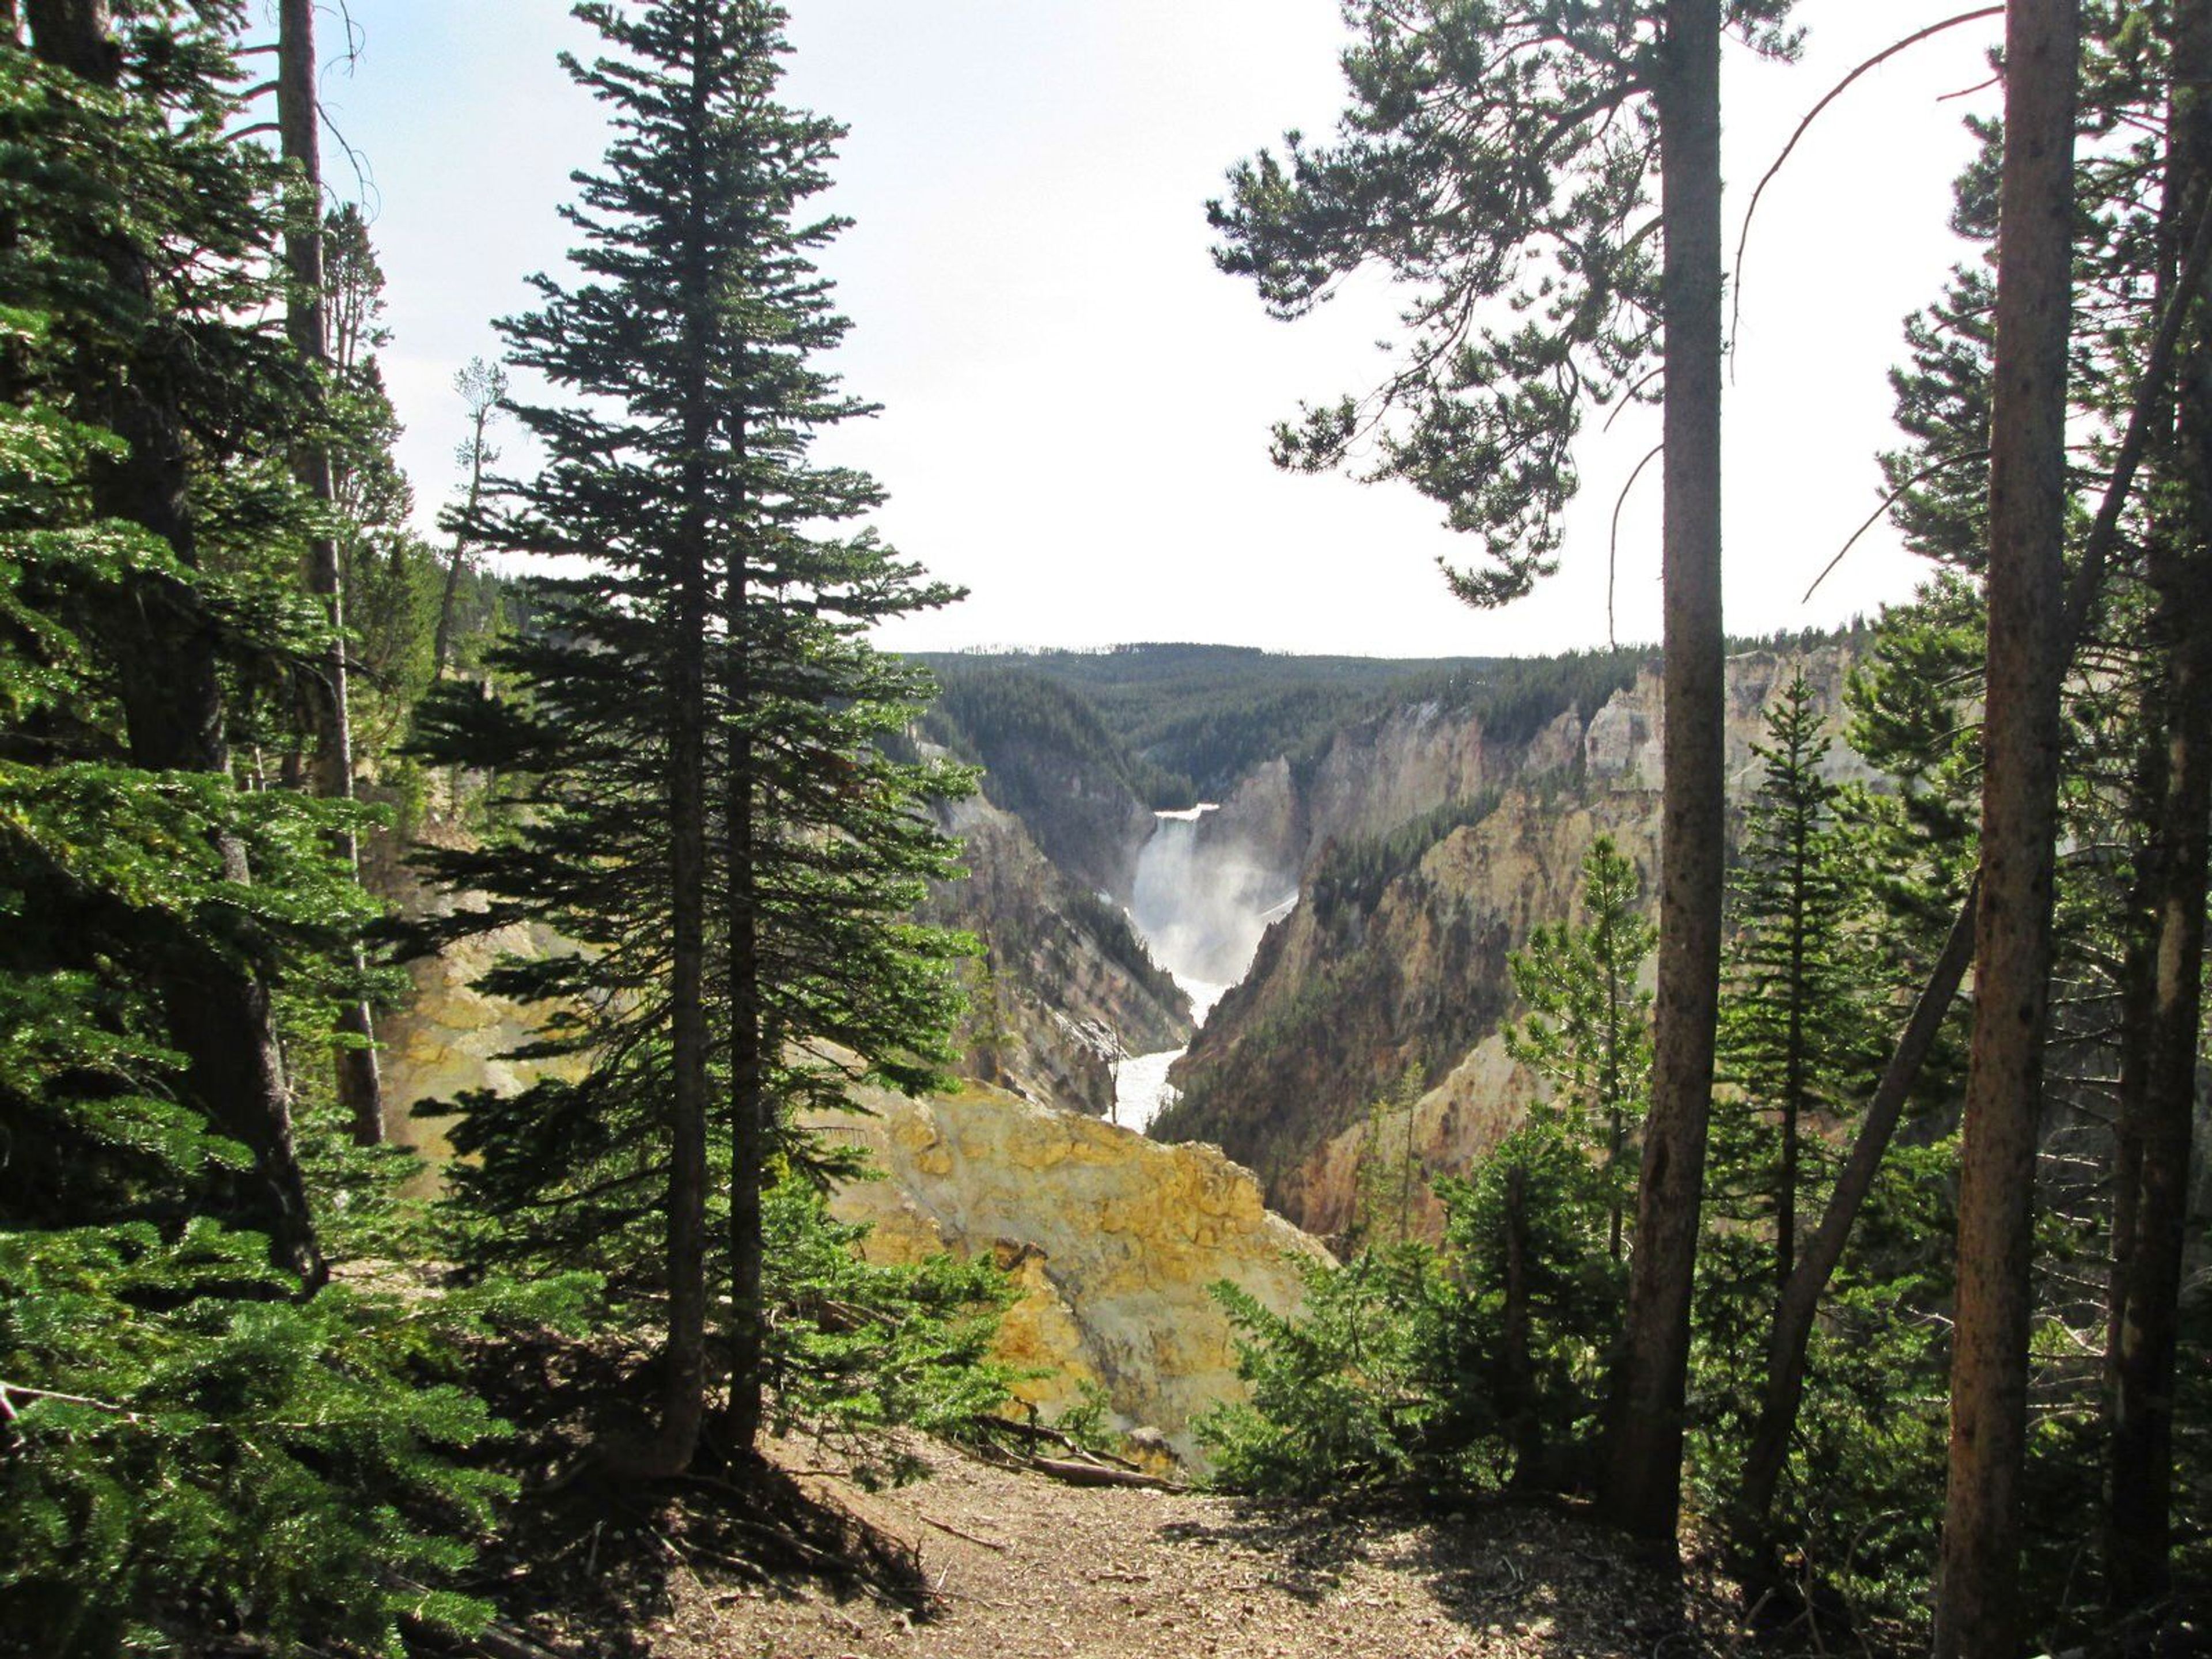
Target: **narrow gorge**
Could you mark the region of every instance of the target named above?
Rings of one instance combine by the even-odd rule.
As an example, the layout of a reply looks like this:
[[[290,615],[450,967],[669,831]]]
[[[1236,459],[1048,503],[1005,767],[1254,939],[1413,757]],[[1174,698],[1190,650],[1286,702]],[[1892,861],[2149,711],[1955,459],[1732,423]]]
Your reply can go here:
[[[1334,1237],[1350,1223],[1370,1107],[1416,1071],[1424,1081],[1408,1134],[1425,1168],[1463,1172],[1516,1122],[1534,1085],[1507,1060],[1497,1033],[1513,1009],[1506,960],[1535,927],[1571,915],[1583,853],[1600,833],[1614,838],[1649,881],[1656,854],[1662,725],[1655,662],[1629,653],[1528,662],[1375,665],[1376,683],[1326,695],[1266,678],[1249,705],[1192,714],[1190,647],[936,662],[949,687],[943,735],[984,770],[985,811],[1014,819],[1041,859],[1085,915],[1106,906],[1127,920],[1141,963],[1119,941],[1116,976],[1141,981],[1151,964],[1182,994],[1194,1032],[1118,1018],[1106,999],[1076,996],[1065,975],[997,989],[1000,1002],[1040,1009],[1039,1034],[1005,1046],[1036,1050],[1073,1030],[1113,1084],[1056,1092],[1044,1076],[1016,1086],[1034,1098],[1111,1116],[1163,1140],[1212,1142],[1259,1176],[1271,1206],[1310,1233]],[[1728,737],[1732,792],[1739,800],[1755,786],[1765,708],[1792,674],[1805,672],[1831,732],[1840,731],[1842,684],[1855,652],[1848,639],[1739,653],[1730,663]],[[989,863],[1006,841],[971,848],[975,884],[944,895],[950,913],[981,933],[994,960],[1057,973],[1056,957],[1006,948],[1037,925],[1009,930]],[[1221,650],[1211,665],[1219,680],[1287,673],[1293,660]],[[1840,744],[1826,764],[1836,775],[1864,771]]]

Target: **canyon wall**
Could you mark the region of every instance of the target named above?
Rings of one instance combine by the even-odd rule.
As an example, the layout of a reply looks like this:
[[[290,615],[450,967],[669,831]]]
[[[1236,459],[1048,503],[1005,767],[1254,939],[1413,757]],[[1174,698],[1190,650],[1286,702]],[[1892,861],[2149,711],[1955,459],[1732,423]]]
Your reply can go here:
[[[1048,1420],[1080,1401],[1085,1383],[1104,1389],[1117,1428],[1153,1427],[1185,1458],[1195,1455],[1191,1422],[1206,1407],[1241,1393],[1232,1329],[1208,1287],[1226,1279],[1279,1313],[1295,1308],[1304,1291],[1298,1261],[1326,1259],[1320,1244],[1265,1209],[1256,1179],[1210,1146],[1164,1146],[1126,1130],[979,1087],[950,1098],[916,1100],[868,1090],[858,1097],[872,1115],[825,1115],[809,1122],[822,1133],[864,1145],[888,1180],[847,1185],[832,1200],[840,1218],[872,1224],[869,1255],[899,1261],[936,1249],[993,1254],[1013,1273],[1021,1296],[1004,1325],[999,1355],[1012,1364],[1045,1371],[1018,1389]]]
[[[943,824],[963,842],[966,878],[935,886],[922,909],[924,919],[973,932],[985,953],[966,973],[971,1006],[960,1030],[963,1073],[1035,1100],[1105,1116],[1114,1105],[1115,1057],[1182,1048],[1194,1030],[1188,998],[1151,958],[1119,906],[1101,897],[1044,855],[1024,821],[979,795],[948,805]]]
[[[1461,1172],[1517,1123],[1534,1085],[1506,1060],[1497,1031],[1516,1011],[1505,961],[1538,924],[1574,918],[1582,858],[1596,834],[1610,834],[1637,866],[1653,909],[1663,727],[1656,669],[1592,711],[1569,709],[1504,739],[1474,716],[1414,704],[1344,731],[1304,777],[1285,763],[1256,770],[1206,828],[1305,857],[1297,907],[1266,934],[1249,976],[1225,995],[1171,1077],[1182,1097],[1152,1127],[1160,1138],[1216,1143],[1260,1175],[1270,1205],[1311,1232],[1334,1236],[1352,1221],[1368,1109],[1417,1066],[1428,1085],[1415,1113],[1415,1148],[1429,1168]],[[1832,645],[1802,652],[1744,653],[1729,664],[1728,757],[1731,798],[1741,803],[1758,784],[1765,708],[1801,667],[1838,732],[1847,651]],[[1839,744],[1826,764],[1832,776],[1868,777],[1867,769]]]

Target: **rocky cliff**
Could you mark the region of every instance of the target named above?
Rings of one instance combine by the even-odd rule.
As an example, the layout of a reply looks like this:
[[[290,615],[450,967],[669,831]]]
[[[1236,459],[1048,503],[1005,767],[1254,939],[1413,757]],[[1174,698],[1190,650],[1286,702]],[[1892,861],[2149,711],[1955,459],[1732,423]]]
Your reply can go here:
[[[950,805],[945,827],[962,840],[968,878],[935,888],[923,909],[926,919],[973,932],[986,953],[969,973],[971,1007],[961,1030],[963,1073],[1036,1100],[1103,1116],[1114,1104],[1115,1056],[1173,1049],[1187,1042],[1193,1031],[1188,1000],[1165,972],[1152,962],[1121,909],[1080,884],[1040,851],[1024,821],[979,796]]]
[[[955,1098],[918,1101],[872,1091],[861,1097],[872,1116],[824,1115],[813,1127],[867,1147],[889,1179],[846,1186],[832,1204],[841,1218],[872,1224],[870,1255],[893,1261],[940,1249],[994,1255],[1013,1273],[1022,1294],[1002,1329],[1000,1356],[1015,1365],[1044,1370],[1018,1390],[1048,1418],[1079,1401],[1085,1383],[1104,1389],[1118,1428],[1154,1427],[1186,1458],[1195,1452],[1189,1425],[1206,1407],[1239,1392],[1231,1329],[1207,1287],[1225,1278],[1279,1312],[1294,1308],[1303,1291],[1297,1261],[1322,1255],[1320,1244],[1265,1209],[1256,1179],[1210,1146],[1162,1146],[1133,1132],[978,1087]]]
[[[1266,934],[1249,976],[1225,996],[1171,1076],[1182,1096],[1152,1127],[1160,1138],[1215,1142],[1262,1177],[1270,1204],[1310,1231],[1332,1236],[1351,1222],[1367,1109],[1415,1065],[1431,1085],[1415,1112],[1415,1147],[1432,1169],[1461,1170],[1516,1123],[1532,1086],[1505,1059],[1496,1032],[1515,1011],[1505,960],[1536,925],[1571,916],[1582,857],[1596,834],[1610,833],[1644,873],[1647,908],[1654,903],[1662,721],[1658,676],[1650,669],[1593,711],[1567,710],[1508,736],[1482,729],[1480,716],[1413,706],[1341,733],[1305,780],[1286,766],[1260,769],[1222,811],[1222,832],[1307,849],[1298,907]],[[1831,646],[1802,653],[1750,653],[1730,661],[1728,747],[1731,793],[1740,799],[1756,787],[1765,707],[1801,666],[1837,726],[1847,653]],[[1828,762],[1832,775],[1866,775],[1863,765],[1839,747]]]
[[[436,1161],[451,1155],[446,1135],[453,1119],[413,1115],[421,1103],[449,1101],[477,1089],[503,1095],[516,1093],[551,1066],[511,1058],[543,1025],[542,1012],[476,989],[475,981],[504,956],[538,959],[571,948],[547,928],[518,924],[471,937],[437,954],[407,963],[410,991],[399,1007],[379,1012],[376,1021],[386,1134],[394,1143],[417,1147]],[[441,894],[419,882],[392,836],[380,836],[365,843],[364,875],[374,892],[404,917],[418,919],[483,906],[481,896]],[[423,843],[453,847],[470,843],[465,830],[434,815],[415,828]]]

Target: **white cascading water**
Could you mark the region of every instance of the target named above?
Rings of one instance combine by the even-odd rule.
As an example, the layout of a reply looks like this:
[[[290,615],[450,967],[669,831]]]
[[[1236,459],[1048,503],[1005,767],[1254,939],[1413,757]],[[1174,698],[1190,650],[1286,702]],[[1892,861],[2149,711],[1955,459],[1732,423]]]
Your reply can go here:
[[[1248,973],[1268,923],[1286,913],[1296,892],[1285,896],[1282,879],[1234,848],[1205,842],[1200,822],[1218,806],[1205,803],[1186,811],[1157,812],[1155,830],[1139,855],[1132,892],[1130,917],[1152,954],[1191,1000],[1194,1018],[1202,1024],[1221,996]],[[1184,1049],[1123,1059],[1116,1069],[1115,1122],[1142,1131],[1175,1097],[1166,1073]]]

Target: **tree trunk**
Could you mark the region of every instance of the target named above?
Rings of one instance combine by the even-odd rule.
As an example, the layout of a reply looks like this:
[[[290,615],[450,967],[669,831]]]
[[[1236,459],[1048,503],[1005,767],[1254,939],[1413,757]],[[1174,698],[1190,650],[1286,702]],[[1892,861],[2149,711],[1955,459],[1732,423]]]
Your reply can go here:
[[[1613,1376],[1606,1501],[1612,1519],[1636,1536],[1671,1546],[1677,1533],[1692,1285],[1699,1226],[1712,1075],[1724,876],[1724,652],[1721,595],[1720,438],[1722,299],[1719,129],[1719,0],[1668,0],[1659,104],[1662,137],[1665,362],[1663,768],[1660,937],[1651,1109],[1646,1129],[1622,1350]]]
[[[1507,1439],[1516,1454],[1511,1485],[1517,1488],[1538,1482],[1544,1462],[1544,1444],[1534,1396],[1528,1261],[1528,1230],[1527,1213],[1525,1164],[1516,1162],[1506,1171],[1504,1188],[1505,1262],[1500,1340],[1504,1395],[1499,1405]]]
[[[120,70],[119,54],[111,33],[108,0],[25,0],[25,15],[29,23],[33,54],[42,61],[104,87],[113,88]]]
[[[1620,965],[1609,927],[1606,935],[1607,1021],[1601,1076],[1601,1097],[1607,1104],[1607,1132],[1605,1170],[1608,1205],[1608,1259],[1617,1263],[1624,1258],[1625,1244],[1620,1165],[1626,1149],[1626,1116],[1620,1103],[1620,1052],[1623,1021]]]
[[[709,233],[695,204],[686,215],[679,251],[684,361],[689,371],[678,403],[684,431],[678,496],[683,507],[669,552],[672,587],[666,791],[670,811],[671,1014],[670,1167],[665,1248],[668,1288],[661,1416],[656,1443],[624,1473],[660,1477],[684,1472],[696,1453],[706,1412],[708,1114],[710,1043],[707,1005],[706,913],[710,889],[706,793],[710,589],[708,556],[714,499],[707,462],[716,417],[707,349],[715,297]],[[691,80],[683,125],[691,149],[683,176],[698,178],[715,64],[706,8],[695,11]]]
[[[657,1440],[641,1462],[623,1472],[650,1478],[682,1473],[696,1451],[705,1409],[707,1133],[709,1040],[706,1007],[705,913],[708,883],[705,793],[707,598],[702,462],[707,415],[701,399],[692,420],[701,441],[690,446],[686,491],[692,502],[676,554],[675,598],[672,613],[668,770],[672,957],[670,994],[671,1018],[670,1159],[665,1240],[667,1296],[661,1415]]]
[[[1937,1659],[2014,1659],[2017,1644],[2020,1481],[2025,1456],[2033,1194],[2048,1010],[2064,617],[2065,452],[2078,0],[2014,0],[2007,14],[2006,107],[1990,459],[1988,656],[1979,900],[1976,922],[1977,1008],[1964,1111],[1948,1484],[1936,1620]]]
[[[730,941],[730,1153],[729,1240],[732,1279],[730,1385],[723,1425],[727,1455],[740,1457],[754,1449],[763,1419],[765,1372],[763,1201],[769,1109],[766,1088],[755,858],[755,765],[750,737],[744,725],[747,699],[741,676],[732,699],[726,808],[729,825],[727,926]],[[742,573],[732,577],[732,633],[743,624],[744,590]]]
[[[1804,1389],[1808,1343],[1820,1304],[1886,1154],[1908,1097],[1935,1043],[1972,959],[1975,904],[1970,895],[1884,1070],[1818,1226],[1807,1241],[1778,1302],[1769,1341],[1765,1389],[1741,1477],[1732,1569],[1754,1595],[1773,1587],[1772,1507]]]
[[[192,1102],[216,1127],[249,1148],[255,1174],[240,1204],[245,1218],[270,1234],[272,1259],[312,1289],[325,1277],[295,1146],[289,1100],[264,984],[225,957],[193,951],[190,966],[166,961],[155,972],[171,1036],[186,1060],[185,1087]],[[139,585],[115,609],[116,659],[131,764],[144,769],[229,775],[230,765],[215,633],[191,586],[156,579]],[[127,453],[95,463],[90,481],[99,514],[137,525],[164,541],[187,570],[198,563],[189,503],[190,467],[177,394],[158,361],[132,363],[130,373],[88,388],[91,415],[125,441]],[[28,0],[33,50],[42,61],[112,88],[122,70],[104,0]],[[151,306],[156,276],[135,246],[116,238],[101,252],[110,282]],[[231,879],[251,879],[245,847],[232,836],[218,833],[215,846]]]
[[[728,969],[730,1158],[728,1238],[731,1279],[730,1378],[722,1424],[726,1455],[738,1459],[755,1450],[763,1417],[766,1364],[763,1197],[769,1129],[757,896],[757,757],[750,726],[755,694],[749,672],[750,587],[746,546],[733,539],[726,555],[724,595],[727,768],[725,805]],[[745,433],[740,422],[732,445],[738,465],[745,454]]]
[[[2209,819],[2212,819],[2212,630],[2205,622],[2212,596],[2212,339],[2198,306],[2179,381],[2179,423],[2168,474],[2179,489],[2179,510],[2150,538],[2149,575],[2155,599],[2151,641],[2164,659],[2158,702],[2166,726],[2162,796],[2148,856],[2154,923],[2143,1085],[2133,1155],[2118,1173],[2130,1185],[2116,1198],[2116,1225],[2129,1224],[2127,1239],[2117,1238],[2115,1337],[2108,1357],[2111,1449],[2106,1521],[2108,1598],[2117,1610],[2148,1604],[2169,1589],[2173,1474],[2172,1445],[2178,1323],[2202,1020]],[[2174,9],[2172,149],[2167,196],[2177,234],[2212,198],[2212,3],[2190,0]]]
[[[288,277],[287,333],[296,352],[320,376],[328,371],[322,225],[319,106],[315,94],[314,0],[281,0],[277,94],[283,158],[297,173],[289,180],[283,241]],[[337,544],[327,521],[311,541],[305,562],[307,586],[324,604],[331,633],[319,682],[312,687],[309,699],[316,728],[315,790],[325,799],[350,800],[354,793],[342,579]],[[372,1014],[365,1000],[355,1000],[341,1010],[340,1030],[346,1042],[335,1051],[337,1092],[357,1145],[374,1146],[385,1140],[385,1126]],[[335,513],[337,497],[329,447],[318,434],[294,447],[294,473],[326,516]],[[356,836],[348,830],[338,836],[340,854],[358,875],[359,852]],[[366,971],[359,946],[353,952],[356,972]]]
[[[451,663],[453,622],[467,545],[467,525],[473,523],[481,505],[485,434],[490,406],[486,405],[476,414],[471,446],[471,472],[462,528],[456,528],[442,589],[441,605],[434,635],[434,678],[443,679]]]

